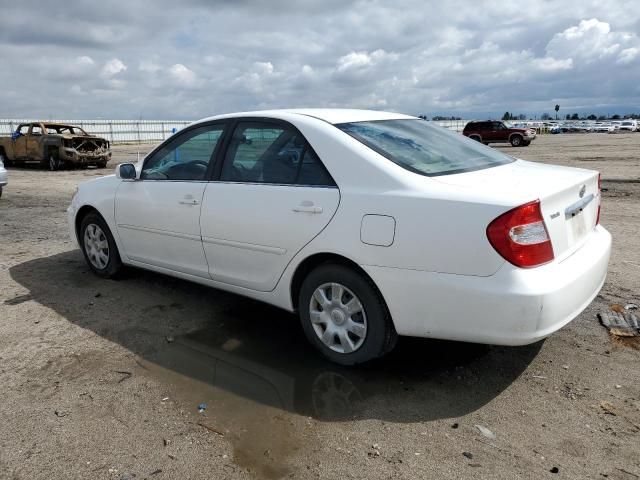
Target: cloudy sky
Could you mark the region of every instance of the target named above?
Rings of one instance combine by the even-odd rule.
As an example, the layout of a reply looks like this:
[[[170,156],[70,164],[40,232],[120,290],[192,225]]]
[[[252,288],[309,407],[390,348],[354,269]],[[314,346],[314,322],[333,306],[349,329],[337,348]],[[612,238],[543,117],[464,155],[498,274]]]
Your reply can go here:
[[[350,107],[384,109],[431,116],[441,114],[469,117],[510,112],[541,115],[559,102],[562,114],[574,112],[619,113],[640,112],[640,6],[637,0],[487,1],[414,1],[280,0],[258,1],[157,0],[144,2],[111,0],[49,2],[0,0],[0,117],[192,119],[224,112],[281,107]]]

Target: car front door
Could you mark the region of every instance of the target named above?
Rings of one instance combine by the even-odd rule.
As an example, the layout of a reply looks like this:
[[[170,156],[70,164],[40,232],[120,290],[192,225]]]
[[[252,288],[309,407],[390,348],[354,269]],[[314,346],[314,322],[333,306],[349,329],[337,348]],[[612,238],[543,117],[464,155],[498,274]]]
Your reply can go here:
[[[22,159],[27,157],[27,141],[30,125],[26,124],[22,124],[17,128],[15,133],[12,135],[13,141],[14,157],[18,159]]]
[[[502,122],[492,122],[493,140],[499,142],[508,142],[508,131],[505,126]]]
[[[148,156],[145,160],[138,181],[122,181],[116,192],[115,213],[118,233],[127,257],[134,261],[196,276],[209,278],[209,270],[204,253],[200,235],[200,215],[202,199],[224,129],[224,123],[214,123],[186,130],[178,134]]]
[[[201,219],[202,238],[211,276],[214,280],[259,291],[273,290],[290,260],[328,224],[339,204],[339,192],[333,180],[312,148],[295,128],[285,122],[261,120],[240,120],[236,125],[228,143],[224,160],[217,168],[216,180],[208,184],[204,195]]]

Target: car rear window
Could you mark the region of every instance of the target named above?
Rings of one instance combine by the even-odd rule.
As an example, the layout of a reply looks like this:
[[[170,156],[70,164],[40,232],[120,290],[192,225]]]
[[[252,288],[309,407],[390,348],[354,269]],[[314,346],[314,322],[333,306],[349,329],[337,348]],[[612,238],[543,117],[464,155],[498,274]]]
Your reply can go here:
[[[483,169],[513,162],[515,159],[500,152],[445,128],[417,119],[406,119],[343,123],[335,126],[370,148],[400,166],[415,173],[427,176],[435,176],[459,173]]]

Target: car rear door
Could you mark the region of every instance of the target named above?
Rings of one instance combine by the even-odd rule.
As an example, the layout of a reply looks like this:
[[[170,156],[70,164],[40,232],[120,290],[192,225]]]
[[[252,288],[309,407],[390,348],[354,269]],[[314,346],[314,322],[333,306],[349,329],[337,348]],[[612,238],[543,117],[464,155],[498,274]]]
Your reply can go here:
[[[214,280],[259,291],[273,290],[290,260],[329,223],[339,204],[339,191],[317,155],[299,132],[287,122],[262,119],[243,119],[237,122],[229,139],[223,161],[218,167],[215,181],[208,184],[204,196],[200,222],[203,244],[211,275]]]
[[[213,167],[212,160],[216,154],[224,132],[225,124],[217,122],[188,129],[176,135],[145,159],[138,181],[123,181],[116,192],[115,211],[118,232],[126,254],[131,260],[209,279],[209,270],[203,249],[200,234],[200,212],[204,191]]]
[[[481,137],[482,141],[490,141],[492,138],[492,130],[490,127],[490,123],[488,122],[479,122],[477,125],[477,129],[478,133]]]

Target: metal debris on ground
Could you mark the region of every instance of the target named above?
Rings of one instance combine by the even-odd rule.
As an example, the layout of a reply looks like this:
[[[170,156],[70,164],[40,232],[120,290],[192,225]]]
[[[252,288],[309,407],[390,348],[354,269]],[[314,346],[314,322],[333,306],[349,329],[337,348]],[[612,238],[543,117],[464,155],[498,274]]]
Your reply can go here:
[[[463,456],[464,456],[469,459],[473,459],[473,454],[470,452],[463,452]]]
[[[496,437],[495,433],[492,432],[492,431],[485,427],[481,425],[475,425],[475,428],[485,437],[494,440]]]
[[[611,403],[604,401],[603,400],[600,404],[601,409],[607,414],[614,416],[618,416],[615,410],[615,408]]]
[[[212,427],[201,422],[200,422],[196,424],[208,430],[221,436],[225,436],[224,432],[223,432],[219,429]]]
[[[638,309],[638,305],[631,303],[624,306],[625,310],[627,310]]]
[[[598,313],[598,317],[603,326],[608,329],[612,335],[623,337],[635,337],[640,336],[640,322],[638,318],[635,314],[625,310],[619,311],[616,310],[612,312],[602,312]]]
[[[206,409],[207,407],[207,403],[203,403],[205,402],[202,403],[198,405],[198,409],[199,413],[203,413]]]

